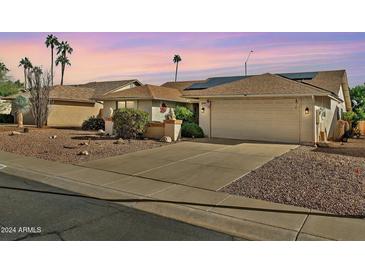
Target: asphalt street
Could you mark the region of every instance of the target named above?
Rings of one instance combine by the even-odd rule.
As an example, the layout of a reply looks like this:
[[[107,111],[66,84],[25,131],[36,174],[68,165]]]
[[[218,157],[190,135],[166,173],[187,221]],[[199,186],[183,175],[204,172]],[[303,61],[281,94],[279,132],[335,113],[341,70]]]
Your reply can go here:
[[[11,187],[63,193],[69,192],[40,183],[0,173],[0,240],[46,240],[50,241],[67,240],[84,240],[88,241],[97,240],[234,240],[231,236],[148,213],[114,203],[73,196],[5,189],[1,187]]]

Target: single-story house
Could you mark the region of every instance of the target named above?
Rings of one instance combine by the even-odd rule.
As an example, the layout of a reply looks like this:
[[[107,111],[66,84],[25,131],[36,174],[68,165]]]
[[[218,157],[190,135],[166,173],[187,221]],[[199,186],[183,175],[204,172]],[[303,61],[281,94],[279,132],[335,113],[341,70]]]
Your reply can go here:
[[[342,113],[351,110],[351,103],[347,78],[345,69],[336,71],[325,71],[298,73],[267,74],[247,76],[219,77],[210,78],[203,82],[194,83],[182,91],[184,98],[199,100],[199,123],[207,136],[212,137],[264,141],[290,143],[313,144],[326,138],[333,139],[337,120],[341,119]]]
[[[132,108],[142,110],[148,113],[150,121],[157,122],[165,121],[166,115],[170,113],[170,109],[174,108],[178,105],[186,105],[191,107],[193,103],[198,101],[193,99],[183,98],[180,90],[179,89],[146,84],[145,85],[110,93],[103,95],[93,97],[97,101],[103,101],[104,104],[103,117],[108,118],[114,110],[122,108]]]
[[[138,80],[133,79],[131,80],[110,81],[96,82],[92,82],[84,84],[74,85],[54,86],[50,92],[49,115],[47,121],[47,125],[53,127],[80,127],[83,121],[87,119],[91,116],[95,116],[99,115],[100,111],[103,107],[103,102],[94,100],[93,97],[111,93],[137,86],[143,85]],[[30,111],[24,114],[24,124],[34,124],[34,119]],[[18,95],[22,95],[29,98],[29,92],[23,92],[18,94],[2,98],[10,105],[12,100]]]
[[[116,92],[133,87],[142,85],[138,80],[133,79],[131,80],[107,81],[93,82],[77,85],[55,86],[50,93],[50,97],[49,114],[47,124],[48,126],[59,127],[80,127],[83,121],[87,119],[91,116],[95,116],[99,115],[100,111],[103,107],[103,102],[94,100],[94,96],[99,96]]]

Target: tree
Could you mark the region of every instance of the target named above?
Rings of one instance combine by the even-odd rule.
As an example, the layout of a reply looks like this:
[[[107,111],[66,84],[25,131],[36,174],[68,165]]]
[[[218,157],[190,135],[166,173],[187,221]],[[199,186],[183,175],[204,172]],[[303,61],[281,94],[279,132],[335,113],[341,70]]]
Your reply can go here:
[[[47,48],[51,47],[51,85],[53,86],[54,73],[53,69],[54,63],[54,47],[59,45],[60,44],[57,37],[51,34],[52,35],[48,35],[45,41],[45,44]]]
[[[180,61],[182,61],[181,57],[178,55],[174,55],[173,59],[173,63],[176,63],[175,79],[175,83],[177,81],[178,65]]]
[[[183,121],[184,122],[195,122],[194,116],[194,112],[192,111],[188,108],[184,106],[176,106],[175,110],[176,118]]]
[[[73,50],[73,49],[69,44],[67,41],[63,41],[57,45],[57,54],[58,56],[56,60],[56,66],[59,64],[61,64],[61,85],[63,85],[64,76],[65,66],[67,65],[71,65],[70,61],[67,57],[67,54],[72,54]]]
[[[21,95],[19,95],[13,100],[12,104],[12,108],[13,110],[16,114],[17,119],[18,127],[23,127],[23,114],[27,112],[29,109],[29,100],[25,97]]]
[[[9,70],[4,63],[0,61],[0,96],[7,96],[18,93],[20,88],[21,88],[22,84],[18,81],[12,82],[7,76],[7,72],[8,74]]]
[[[353,118],[354,126],[356,126],[357,122],[361,120],[365,120],[365,84],[363,85],[359,85],[355,87],[350,89],[350,96],[352,101],[354,116]]]
[[[33,116],[35,120],[35,123],[38,128],[41,128],[46,125],[48,115],[49,95],[51,87],[51,74],[47,72],[45,73],[42,72],[41,68],[37,67],[34,67],[29,76],[29,85],[30,97],[29,99]]]
[[[63,85],[63,81],[64,77],[65,66],[67,65],[71,66],[71,64],[69,60],[66,56],[61,55],[57,57],[56,61],[56,65],[57,67],[60,63],[61,65],[61,86]]]
[[[7,72],[9,72],[9,70],[4,63],[0,61],[0,81],[5,80],[5,75],[6,77]]]
[[[25,57],[20,60],[19,67],[23,67],[24,71],[24,89],[27,89],[27,75],[29,72],[29,70],[33,68],[32,64],[29,59],[30,58]]]

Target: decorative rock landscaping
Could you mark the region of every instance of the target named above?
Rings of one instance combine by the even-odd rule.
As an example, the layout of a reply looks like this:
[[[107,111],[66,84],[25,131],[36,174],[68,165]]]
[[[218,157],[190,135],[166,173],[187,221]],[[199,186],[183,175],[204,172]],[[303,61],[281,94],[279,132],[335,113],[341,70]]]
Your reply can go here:
[[[337,148],[324,148],[302,147],[291,151],[271,161],[222,189],[222,191],[233,194],[280,203],[298,206],[344,215],[365,215],[365,139],[360,140],[350,140],[348,144],[338,145]]]
[[[23,134],[13,128],[7,127],[3,129],[0,126],[0,150],[27,156],[31,156],[48,160],[57,161],[67,163],[74,163],[108,157],[114,156],[151,148],[168,145],[157,140],[134,140],[126,141],[106,136],[103,132],[65,129],[41,129],[31,128],[28,134]],[[86,153],[80,154],[86,150],[88,154],[86,158]],[[57,138],[49,138],[55,136]]]

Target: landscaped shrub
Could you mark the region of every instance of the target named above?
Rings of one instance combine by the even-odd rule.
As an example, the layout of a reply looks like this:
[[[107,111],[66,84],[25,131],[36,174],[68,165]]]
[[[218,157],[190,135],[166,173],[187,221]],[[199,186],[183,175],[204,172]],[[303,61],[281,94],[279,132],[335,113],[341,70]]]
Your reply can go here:
[[[0,123],[7,123],[11,124],[14,123],[14,116],[10,114],[0,114]]]
[[[195,123],[188,122],[184,122],[182,125],[181,130],[182,137],[191,137],[200,138],[204,137],[204,133],[201,127]]]
[[[356,113],[352,111],[348,111],[350,112],[344,112],[343,115],[343,120],[347,121],[351,123],[355,121],[356,117]]]
[[[96,116],[92,116],[90,117],[82,123],[82,130],[101,130],[99,129],[105,130],[105,122],[102,118],[94,117]]]
[[[114,128],[118,136],[122,138],[129,139],[134,139],[142,136],[146,129],[149,121],[149,113],[139,110],[122,108],[115,111],[113,115]]]
[[[192,112],[189,108],[182,106],[177,106],[175,109],[175,113],[176,119],[183,120],[185,122],[194,122],[194,115],[193,110]]]

